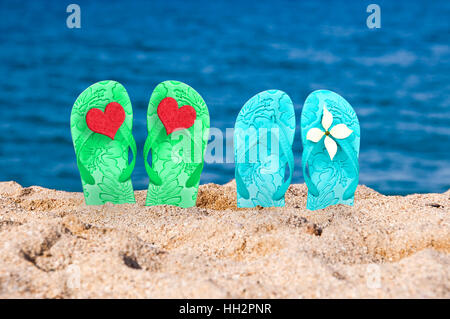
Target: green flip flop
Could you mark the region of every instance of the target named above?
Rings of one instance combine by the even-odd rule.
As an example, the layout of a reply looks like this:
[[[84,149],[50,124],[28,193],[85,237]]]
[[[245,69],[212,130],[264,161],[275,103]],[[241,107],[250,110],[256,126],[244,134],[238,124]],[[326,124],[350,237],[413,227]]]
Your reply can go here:
[[[163,205],[170,205],[182,207],[193,207],[196,203],[200,176],[203,169],[204,157],[209,136],[210,121],[208,109],[203,99],[196,91],[186,84],[175,81],[166,81],[159,84],[153,92],[149,102],[147,117],[148,135],[144,148],[144,158],[147,173],[150,179],[146,202],[146,206]],[[151,166],[148,162],[148,156],[151,150]]]
[[[91,86],[81,93],[74,104],[71,115],[71,132],[77,160],[77,164],[80,172],[86,205],[100,205],[110,202],[116,204],[135,203],[134,191],[130,177],[135,164],[137,150],[135,141],[132,135],[133,113],[131,103],[126,90],[120,83],[113,81],[102,81]],[[133,161],[129,163],[128,154],[130,148],[133,153]]]

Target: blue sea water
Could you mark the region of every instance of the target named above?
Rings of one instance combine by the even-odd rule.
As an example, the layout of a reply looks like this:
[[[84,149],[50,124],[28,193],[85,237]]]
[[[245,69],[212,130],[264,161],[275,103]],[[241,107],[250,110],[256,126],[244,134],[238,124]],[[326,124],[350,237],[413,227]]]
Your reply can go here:
[[[293,182],[302,182],[301,163],[300,115],[303,103],[309,93],[317,89],[329,89],[342,95],[352,104],[358,114],[361,126],[360,183],[365,184],[384,194],[405,194],[419,192],[443,192],[450,188],[450,0],[418,1],[213,1],[10,1],[0,0],[0,181],[14,180],[25,186],[36,185],[78,192],[81,188],[69,127],[71,108],[77,96],[90,85],[100,80],[111,79],[121,82],[128,90],[134,109],[134,135],[141,153],[146,136],[146,110],[152,90],[159,82],[169,79],[177,80],[190,84],[203,96],[210,110],[211,126],[222,129],[231,128],[242,105],[255,94],[263,90],[276,88],[287,92],[294,101],[298,125],[294,143],[296,166]],[[201,182],[225,183],[234,178],[234,164],[206,164]],[[81,6],[81,29],[67,29],[66,24],[66,5],[74,2]],[[381,28],[370,30],[366,25],[366,6],[373,2],[381,6]],[[135,189],[145,189],[148,183],[142,157],[139,155],[133,178]]]

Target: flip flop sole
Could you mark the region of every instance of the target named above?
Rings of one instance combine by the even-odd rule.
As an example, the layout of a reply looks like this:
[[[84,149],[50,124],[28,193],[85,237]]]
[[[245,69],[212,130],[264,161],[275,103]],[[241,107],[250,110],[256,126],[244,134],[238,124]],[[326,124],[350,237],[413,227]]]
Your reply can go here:
[[[76,155],[94,179],[94,184],[89,184],[82,179],[83,189],[86,205],[100,205],[110,202],[115,204],[132,203],[136,203],[131,179],[124,182],[119,182],[119,177],[122,171],[127,167],[128,161],[128,145],[123,137],[119,133],[115,136],[114,140],[107,136],[92,132],[89,128],[86,121],[86,116],[89,110],[96,108],[104,111],[107,105],[112,102],[117,102],[122,106],[125,112],[125,118],[124,123],[131,131],[133,120],[133,115],[131,103],[125,88],[119,83],[114,81],[102,81],[91,86],[81,93],[74,104],[71,115],[71,132]]]
[[[344,200],[344,193],[349,185],[358,179],[358,171],[352,167],[353,163],[357,163],[359,154],[360,140],[360,128],[357,116],[351,105],[341,96],[333,92],[325,90],[320,90],[311,93],[307,98],[302,111],[301,122],[303,152],[309,152],[310,156],[302,161],[303,166],[307,165],[307,173],[312,182],[317,187],[318,195],[313,195],[309,188],[307,202],[307,208],[311,210],[321,209],[331,205],[340,204],[353,205],[354,200],[354,196]],[[353,131],[345,140],[349,148],[349,152],[344,152],[337,140],[338,145],[336,154],[332,160],[325,146],[324,137],[316,143],[306,139],[308,131],[312,128],[317,128],[324,130],[321,122],[324,111],[324,105],[332,115],[333,121],[330,130],[337,124],[344,124]]]
[[[187,183],[190,177],[203,162],[209,136],[210,119],[208,109],[202,97],[191,87],[178,81],[166,81],[159,84],[153,92],[148,106],[147,121],[149,139],[154,141],[151,148],[151,157],[152,168],[160,177],[162,184],[156,185],[150,181],[147,194],[146,206],[163,205],[170,205],[182,207],[192,207],[196,204],[199,180],[188,188]],[[195,122],[191,127],[189,122],[186,127],[175,127],[183,124],[184,116],[180,114],[178,118],[172,114],[180,111],[185,106],[195,110]],[[158,107],[163,100],[167,101],[171,99],[177,101],[172,112],[158,115]],[[165,126],[161,120],[166,120]]]
[[[284,195],[280,200],[274,200],[273,196],[283,183],[287,164],[287,160],[280,148],[272,148],[271,135],[271,129],[274,122],[283,127],[291,148],[293,142],[295,130],[295,114],[292,101],[286,93],[278,90],[268,90],[255,95],[243,106],[236,119],[234,139],[235,151],[235,165],[249,193],[248,198],[244,198],[238,190],[237,195],[237,206],[242,208],[259,206],[266,207],[281,207],[285,205]]]

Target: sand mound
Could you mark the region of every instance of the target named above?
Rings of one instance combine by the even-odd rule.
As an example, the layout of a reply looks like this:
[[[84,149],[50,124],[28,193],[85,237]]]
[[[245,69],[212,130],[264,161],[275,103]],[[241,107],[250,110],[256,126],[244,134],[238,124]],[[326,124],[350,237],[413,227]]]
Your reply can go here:
[[[145,191],[136,192],[137,204],[86,207],[81,193],[70,193],[35,187],[23,188],[15,182],[0,183],[0,297],[95,298],[135,297],[160,298],[257,298],[360,297],[427,297],[450,298],[450,198],[450,190],[443,194],[422,194],[405,196],[384,196],[364,186],[357,187],[355,207],[341,205],[314,212],[305,210],[307,191],[305,185],[292,185],[287,192],[285,208],[236,209],[235,182],[222,185],[207,184],[200,187],[197,207],[188,209],[165,206],[144,207]]]

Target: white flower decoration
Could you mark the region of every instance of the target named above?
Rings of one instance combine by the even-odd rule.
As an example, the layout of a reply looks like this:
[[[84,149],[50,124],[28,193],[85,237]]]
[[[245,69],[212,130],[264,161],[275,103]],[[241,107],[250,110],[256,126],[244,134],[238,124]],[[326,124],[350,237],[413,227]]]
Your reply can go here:
[[[324,104],[323,110],[322,125],[325,130],[325,132],[318,128],[311,128],[307,133],[306,139],[316,143],[320,141],[324,135],[325,137],[324,143],[331,160],[333,159],[337,151],[337,145],[335,141],[329,135],[337,139],[344,139],[348,137],[353,131],[344,124],[338,124],[334,126],[329,130],[333,122],[333,117],[331,113],[327,109]]]

